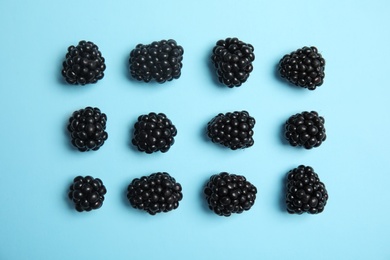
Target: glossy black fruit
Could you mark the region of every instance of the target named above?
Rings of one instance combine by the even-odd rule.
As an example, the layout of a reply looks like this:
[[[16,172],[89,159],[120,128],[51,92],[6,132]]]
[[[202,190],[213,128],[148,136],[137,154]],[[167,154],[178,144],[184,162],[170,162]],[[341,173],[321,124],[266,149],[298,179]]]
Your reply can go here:
[[[320,180],[318,176],[314,171],[312,167],[308,166],[301,165],[294,169],[290,170],[287,176],[286,193],[286,201],[287,209],[288,213],[294,214],[301,214],[305,212],[312,214],[317,214],[323,212],[324,208],[327,203],[328,198],[328,194],[324,184]]]
[[[77,46],[73,46],[73,45],[68,48],[68,52],[63,63],[62,75],[69,84],[79,84],[84,85],[90,83],[95,83],[104,77],[104,70],[106,69],[105,60],[102,56],[97,45],[92,42],[88,41],[80,41]]]
[[[285,126],[285,136],[286,138],[292,146],[302,146],[307,149],[320,146],[322,142],[326,140],[325,126],[324,125],[325,121],[323,117],[319,116],[317,112],[313,111],[309,112],[305,111],[304,112],[293,115],[286,121]]]
[[[83,177],[78,175],[74,180],[70,187],[69,191],[68,196],[75,204],[75,209],[80,212],[85,211],[89,211],[100,208],[102,205],[104,200],[104,196],[107,191],[102,181],[98,178],[94,178],[90,176]]]
[[[293,84],[310,90],[314,90],[318,87],[322,85],[325,75],[324,71],[325,69],[325,61],[321,54],[318,51],[316,47],[304,47],[286,55],[280,60],[279,65],[279,72],[281,77],[286,79]]]
[[[255,123],[255,119],[249,115],[247,111],[237,111],[233,112],[229,112],[225,114],[220,113],[216,116],[208,123],[207,128],[207,134],[211,139],[213,143],[218,143],[228,147],[233,150],[251,147],[254,143],[253,136],[254,132],[253,130]]]
[[[216,174],[211,176],[209,180],[204,189],[204,193],[210,209],[214,211],[217,215],[224,216],[229,216],[233,213],[241,213],[250,209],[254,205],[256,197],[257,191],[256,187],[247,181],[245,177],[240,175],[230,174],[226,172],[221,172],[220,174]]]
[[[75,111],[69,119],[69,122],[67,128],[71,135],[71,142],[79,151],[83,152],[92,150],[97,151],[104,143],[107,140],[108,136],[107,132],[105,131],[106,127],[107,116],[101,112],[99,108],[85,107],[87,108]]]
[[[236,38],[226,38],[225,40],[221,40],[217,41],[216,45],[213,49],[211,59],[213,64],[214,64],[219,81],[230,88],[237,87],[241,86],[248,78],[253,69],[252,63],[255,59],[254,51],[254,47],[250,44],[245,43]]]
[[[171,81],[173,79],[178,79],[181,75],[182,62],[184,50],[182,46],[178,45],[174,39],[167,40],[155,41],[150,44],[139,44],[130,52],[129,65],[129,69],[132,77],[139,81],[150,82],[152,79],[159,83],[163,83],[167,81]]]
[[[171,120],[167,118],[165,114],[152,112],[146,115],[140,115],[137,121],[134,126],[134,132],[132,140],[133,145],[137,146],[138,150],[150,154],[154,152],[160,151],[164,153],[167,152],[174,143],[174,138],[177,134],[177,128],[172,124]]]
[[[148,176],[144,176],[140,178],[136,178],[129,184],[127,192],[127,197],[133,208],[143,210],[152,215],[163,212],[168,212],[178,208],[179,204],[183,197],[181,184],[175,181],[175,179],[165,172],[157,172]]]

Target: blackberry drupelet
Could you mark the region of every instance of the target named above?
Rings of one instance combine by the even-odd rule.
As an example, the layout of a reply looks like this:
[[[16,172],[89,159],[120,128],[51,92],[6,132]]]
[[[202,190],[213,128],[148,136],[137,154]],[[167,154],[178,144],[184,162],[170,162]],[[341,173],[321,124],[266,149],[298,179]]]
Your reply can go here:
[[[252,63],[255,59],[254,51],[254,47],[250,44],[245,43],[236,38],[226,38],[225,40],[221,40],[217,41],[216,45],[213,49],[211,59],[216,71],[219,81],[230,88],[236,87],[240,87],[248,78],[253,69]]]
[[[328,199],[328,194],[324,184],[320,180],[318,176],[314,171],[312,167],[308,166],[300,165],[300,166],[289,171],[287,176],[286,193],[286,201],[287,209],[288,213],[293,214],[301,214],[305,212],[312,214],[317,214],[323,212],[323,211]]]
[[[282,78],[284,78],[294,85],[313,90],[322,85],[325,75],[324,71],[325,67],[325,61],[321,54],[318,51],[316,47],[304,47],[286,55],[280,60],[279,65],[279,72]]]
[[[168,212],[178,208],[179,204],[183,197],[181,184],[177,183],[175,179],[165,172],[159,172],[139,178],[135,178],[129,185],[127,191],[127,197],[133,208],[143,210],[152,215],[163,212]]]
[[[102,205],[104,200],[104,196],[107,191],[102,181],[98,178],[94,178],[90,176],[83,177],[78,175],[74,180],[70,187],[69,191],[68,196],[75,204],[75,209],[80,212],[85,211],[89,211],[100,208]]]
[[[80,41],[77,46],[73,46],[73,45],[68,48],[68,52],[63,63],[62,75],[69,84],[79,84],[84,85],[90,83],[95,83],[104,77],[104,70],[106,69],[105,60],[100,51],[97,45],[92,42],[88,41]]]
[[[220,174],[216,174],[211,176],[209,180],[204,189],[204,193],[210,209],[214,211],[217,215],[224,216],[229,216],[233,213],[242,213],[242,212],[250,209],[254,205],[256,197],[257,191],[256,187],[246,180],[247,179],[243,176],[232,174],[225,172],[221,172]]]
[[[320,146],[322,142],[326,140],[325,126],[324,125],[325,121],[323,117],[319,116],[317,112],[313,111],[309,112],[305,111],[304,112],[293,115],[286,121],[285,126],[285,136],[286,138],[292,146],[302,146],[307,149]]]
[[[137,121],[134,126],[134,132],[132,140],[133,145],[137,146],[138,150],[150,154],[154,152],[160,151],[163,153],[167,152],[174,143],[174,138],[177,134],[177,128],[172,124],[171,120],[167,118],[165,114],[152,112],[146,115],[140,115]]]
[[[107,140],[108,136],[107,132],[105,131],[107,118],[106,114],[102,113],[99,108],[85,107],[87,108],[75,111],[69,119],[69,122],[67,128],[71,135],[71,142],[79,151],[83,152],[92,150],[97,151],[104,143]]]
[[[139,44],[130,52],[129,65],[129,69],[132,77],[139,81],[149,82],[153,79],[159,83],[163,83],[167,81],[171,81],[173,79],[177,79],[181,76],[181,72],[184,50],[182,46],[178,45],[176,41],[172,39],[168,40],[155,41],[150,44]]]
[[[208,123],[207,128],[207,134],[211,139],[213,143],[218,143],[223,145],[233,150],[251,147],[254,143],[253,136],[254,132],[253,130],[255,123],[255,119],[249,115],[247,111],[237,111],[233,112],[229,112],[225,114],[221,113],[216,116]]]

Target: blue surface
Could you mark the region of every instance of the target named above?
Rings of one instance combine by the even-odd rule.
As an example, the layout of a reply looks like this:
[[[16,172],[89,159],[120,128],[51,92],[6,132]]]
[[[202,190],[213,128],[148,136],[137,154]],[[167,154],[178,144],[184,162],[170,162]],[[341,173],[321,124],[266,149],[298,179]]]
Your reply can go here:
[[[390,143],[389,88],[390,2],[385,0],[355,1],[232,1],[124,1],[25,1],[1,0],[0,5],[0,29],[2,36],[0,43],[0,123],[0,259],[281,259],[390,259],[389,185],[390,181],[389,151]],[[129,79],[127,63],[129,53],[135,44],[174,38],[185,50],[181,78],[163,85],[139,83]],[[184,197],[178,209],[170,213],[151,216],[130,207],[125,197],[126,186],[134,178],[157,171],[167,171],[183,185]],[[245,175],[259,190],[255,205],[250,211],[227,218],[217,216],[208,210],[201,192],[209,176],[222,171]],[[280,203],[285,173],[300,164],[311,165],[326,185],[330,197],[324,212],[318,215],[288,215]],[[254,70],[249,79],[241,88],[230,89],[217,85],[209,64],[210,52],[216,41],[233,35],[255,46]],[[325,84],[313,92],[293,87],[278,79],[275,73],[276,64],[283,55],[306,45],[316,45],[327,61]],[[216,113],[247,109],[256,119],[254,146],[246,150],[232,151],[208,142],[204,135],[204,126]],[[93,41],[99,46],[107,65],[104,78],[96,84],[79,87],[65,84],[60,73],[67,47],[83,39]],[[166,113],[178,129],[176,142],[169,152],[149,155],[140,153],[130,147],[130,130],[138,116],[152,111]],[[98,152],[81,153],[71,148],[65,128],[71,112],[89,105],[98,107],[108,115],[107,131],[110,137]],[[281,139],[281,125],[290,115],[305,110],[317,110],[326,120],[328,139],[321,147],[309,151],[288,146]],[[108,190],[103,207],[94,212],[78,213],[73,209],[66,196],[68,186],[76,175],[92,175],[102,179]]]

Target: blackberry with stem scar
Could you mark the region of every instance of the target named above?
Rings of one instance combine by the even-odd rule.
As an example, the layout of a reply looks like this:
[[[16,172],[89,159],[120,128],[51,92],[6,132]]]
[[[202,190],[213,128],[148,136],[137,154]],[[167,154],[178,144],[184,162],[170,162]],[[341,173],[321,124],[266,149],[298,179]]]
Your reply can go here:
[[[167,40],[155,41],[150,44],[139,44],[130,52],[129,65],[129,70],[132,77],[139,81],[149,82],[153,80],[157,81],[159,83],[164,83],[174,79],[178,79],[181,75],[182,63],[184,51],[183,47],[177,44],[176,40],[171,39]]]
[[[221,40],[217,41],[216,45],[213,49],[211,59],[214,66],[216,70],[216,73],[220,82],[230,88],[236,87],[240,87],[248,78],[253,69],[253,65],[252,63],[255,59],[254,51],[254,47],[250,44],[245,43],[237,38],[226,38],[225,40]]]
[[[70,46],[66,55],[65,60],[63,63],[62,75],[69,84],[73,84],[75,85],[79,84],[84,85],[90,83],[95,83],[104,77],[104,72],[106,68],[105,62],[104,58],[99,50],[98,46],[92,42],[88,41],[80,41],[77,46]]]

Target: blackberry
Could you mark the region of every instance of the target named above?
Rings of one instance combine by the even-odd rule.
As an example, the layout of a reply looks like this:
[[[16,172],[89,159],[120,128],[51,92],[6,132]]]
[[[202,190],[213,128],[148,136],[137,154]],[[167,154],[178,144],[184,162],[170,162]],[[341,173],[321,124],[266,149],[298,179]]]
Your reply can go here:
[[[226,38],[225,40],[221,40],[217,41],[216,45],[213,49],[211,59],[216,71],[219,81],[230,88],[237,87],[241,86],[248,78],[253,69],[252,63],[255,59],[254,51],[254,47],[250,44],[245,43],[241,41],[237,38]]]
[[[324,184],[320,180],[318,176],[314,171],[312,167],[308,166],[301,165],[296,168],[291,170],[290,170],[287,176],[286,195],[286,201],[287,209],[288,213],[293,214],[301,214],[305,212],[311,214],[315,214],[323,212],[323,211],[328,199],[328,194]]]
[[[134,132],[132,140],[133,145],[137,146],[138,150],[150,154],[154,152],[160,151],[163,153],[167,152],[174,143],[174,138],[177,134],[177,128],[172,124],[171,120],[167,118],[165,114],[152,112],[146,115],[140,115],[137,121],[134,126]]]
[[[151,175],[133,179],[129,185],[127,191],[127,197],[132,207],[138,209],[143,210],[152,215],[163,212],[168,212],[178,208],[179,204],[183,197],[181,184],[177,183],[175,179],[165,172],[159,172],[151,174]]]
[[[320,146],[326,139],[325,127],[324,125],[325,121],[323,117],[319,116],[317,112],[313,111],[309,112],[305,111],[304,112],[293,115],[286,121],[285,126],[285,136],[286,138],[292,146],[302,146],[307,149]]]
[[[105,131],[107,118],[106,114],[102,113],[99,108],[85,107],[87,108],[75,111],[69,119],[69,122],[67,128],[71,135],[71,142],[79,151],[83,152],[92,150],[97,151],[104,143],[107,140],[108,136],[107,132]]]
[[[66,55],[65,60],[63,63],[62,75],[69,84],[79,84],[84,85],[90,83],[95,83],[104,77],[104,70],[106,69],[105,60],[100,51],[97,45],[92,42],[88,41],[80,41],[77,46],[73,46],[68,47],[68,51]]]
[[[325,75],[324,71],[325,67],[325,61],[321,54],[318,51],[316,47],[304,47],[286,55],[280,60],[279,65],[279,72],[282,78],[284,78],[294,85],[313,90],[322,85]]]
[[[78,176],[74,178],[73,184],[71,184],[68,196],[75,204],[75,209],[80,212],[85,211],[89,211],[100,208],[102,205],[104,200],[104,196],[107,191],[102,181],[98,178],[94,178],[90,176],[82,177],[83,176]]]
[[[240,175],[230,174],[226,172],[221,172],[221,173],[213,175],[210,178],[204,189],[204,193],[210,209],[214,211],[217,215],[224,216],[229,216],[233,213],[241,213],[245,210],[248,210],[254,205],[256,197],[257,192],[257,188],[249,182],[247,181],[245,177]]]
[[[225,114],[221,113],[216,116],[208,123],[207,128],[207,134],[211,139],[213,143],[218,143],[223,145],[233,150],[250,147],[254,144],[253,135],[254,134],[253,130],[255,123],[255,119],[249,115],[248,111],[242,111],[240,112],[237,111],[233,112],[229,112]]]
[[[153,79],[159,83],[163,83],[167,81],[171,81],[173,79],[177,79],[181,76],[181,72],[184,50],[182,46],[178,45],[176,41],[172,39],[168,40],[155,41],[150,44],[139,44],[130,52],[129,65],[129,69],[132,77],[139,81],[149,82]]]

